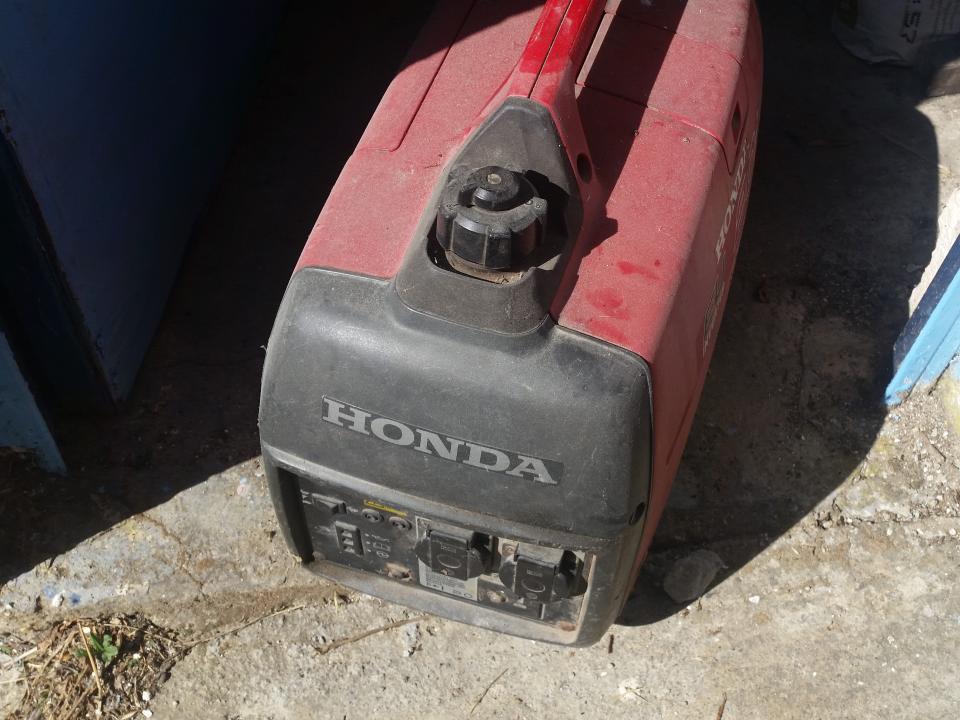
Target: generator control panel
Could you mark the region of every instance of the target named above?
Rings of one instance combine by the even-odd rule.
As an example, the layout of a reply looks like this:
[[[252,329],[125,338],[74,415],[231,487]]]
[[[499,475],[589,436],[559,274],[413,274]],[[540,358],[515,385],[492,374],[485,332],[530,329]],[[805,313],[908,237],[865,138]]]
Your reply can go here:
[[[549,547],[449,523],[318,481],[297,477],[301,504],[312,547],[314,563],[333,563],[378,574],[400,583],[415,583],[427,590],[548,624],[576,625],[588,586],[592,560],[591,554],[573,549]]]

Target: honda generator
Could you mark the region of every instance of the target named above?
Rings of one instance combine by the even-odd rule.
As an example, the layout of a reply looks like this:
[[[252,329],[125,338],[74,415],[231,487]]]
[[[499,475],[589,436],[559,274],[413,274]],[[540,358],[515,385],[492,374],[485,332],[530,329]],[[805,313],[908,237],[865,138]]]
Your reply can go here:
[[[675,476],[712,354],[741,237],[755,153],[761,93],[762,37],[751,0],[546,0],[443,0],[430,16],[335,184],[295,268],[270,337],[263,376],[259,421],[264,464],[285,540],[308,568],[347,587],[455,620],[532,639],[576,646],[596,642],[616,618],[632,589]]]

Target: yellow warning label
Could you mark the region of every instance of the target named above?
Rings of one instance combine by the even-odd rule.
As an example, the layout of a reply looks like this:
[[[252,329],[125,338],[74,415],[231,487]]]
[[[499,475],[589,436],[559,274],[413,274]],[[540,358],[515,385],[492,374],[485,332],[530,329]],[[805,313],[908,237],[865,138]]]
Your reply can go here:
[[[364,506],[370,507],[404,517],[408,516],[406,512],[397,509],[372,500],[364,500]]]

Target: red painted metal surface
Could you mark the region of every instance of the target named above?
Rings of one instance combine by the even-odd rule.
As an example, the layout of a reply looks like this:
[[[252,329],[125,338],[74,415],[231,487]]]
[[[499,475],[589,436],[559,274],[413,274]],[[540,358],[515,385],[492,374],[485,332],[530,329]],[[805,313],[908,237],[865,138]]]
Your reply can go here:
[[[653,380],[654,444],[650,508],[638,563],[642,560],[665,504],[698,403],[727,294],[742,231],[755,153],[761,89],[760,25],[752,4],[742,1],[673,3],[677,16],[671,18],[661,3],[647,16],[645,2],[609,3],[597,38],[578,77],[580,112],[604,199],[602,216],[588,231],[590,248],[581,259],[569,298],[555,310],[560,324],[632,350],[649,361]]]
[[[446,1],[431,20],[389,90],[332,192],[297,266],[319,266],[386,279],[396,274],[416,227],[452,153],[506,96],[530,97],[550,109],[573,167],[578,169],[585,216],[577,247],[550,312],[559,324],[633,351],[650,363],[653,382],[653,480],[646,528],[637,567],[645,554],[669,493],[703,384],[727,294],[742,231],[755,151],[761,92],[760,24],[751,0],[610,0],[549,0],[545,3]]]
[[[506,96],[507,87],[526,45],[550,44],[532,32],[541,17],[541,3],[522,2],[474,3],[468,0],[446,0],[439,4],[440,19],[435,16],[412,48],[407,64],[386,93],[358,147],[345,166],[324,207],[302,253],[298,266],[321,266],[381,278],[395,275],[425,206],[449,158],[490,109],[495,97]]]

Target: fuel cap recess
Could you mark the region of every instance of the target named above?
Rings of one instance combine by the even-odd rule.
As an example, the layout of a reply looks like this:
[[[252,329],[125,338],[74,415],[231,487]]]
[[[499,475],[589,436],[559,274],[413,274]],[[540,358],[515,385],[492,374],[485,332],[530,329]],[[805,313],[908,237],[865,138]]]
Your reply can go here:
[[[453,171],[443,193],[437,217],[436,233],[439,244],[449,253],[466,262],[487,270],[508,270],[535,249],[544,235],[548,202],[538,195],[535,187],[523,174],[498,166],[487,166],[471,172],[464,168]]]

